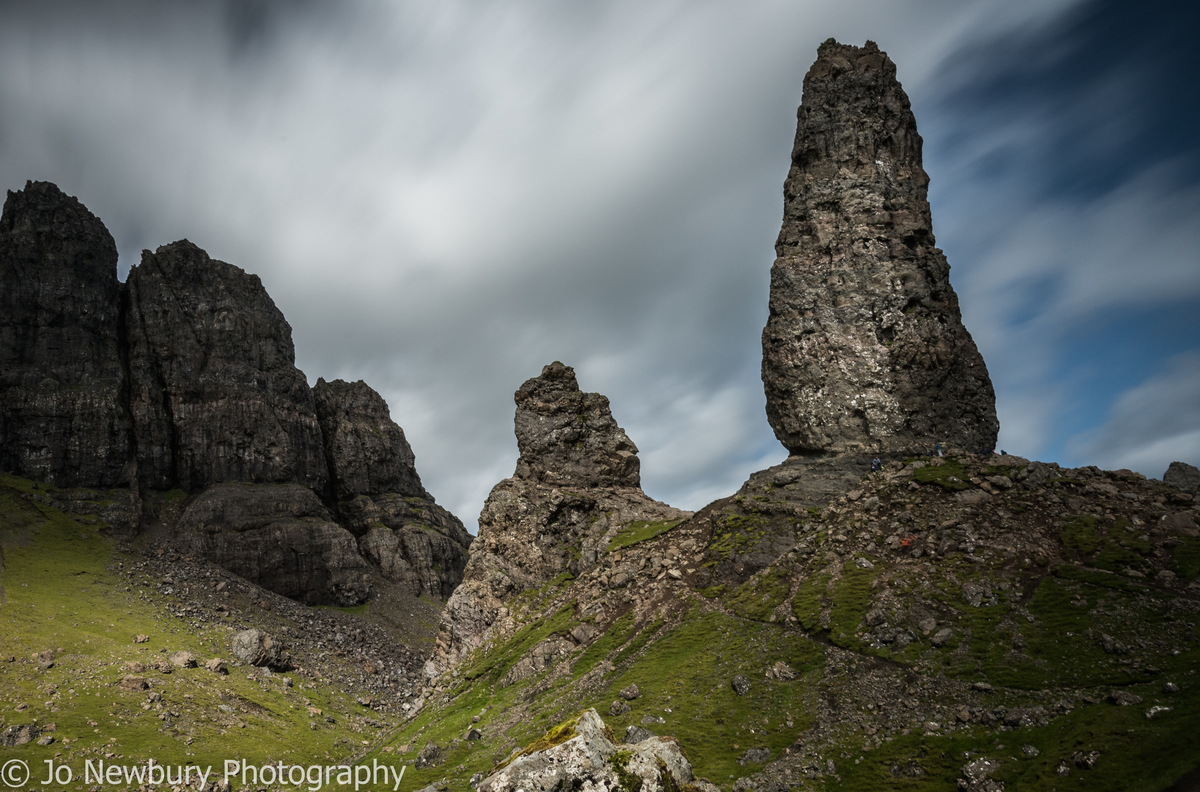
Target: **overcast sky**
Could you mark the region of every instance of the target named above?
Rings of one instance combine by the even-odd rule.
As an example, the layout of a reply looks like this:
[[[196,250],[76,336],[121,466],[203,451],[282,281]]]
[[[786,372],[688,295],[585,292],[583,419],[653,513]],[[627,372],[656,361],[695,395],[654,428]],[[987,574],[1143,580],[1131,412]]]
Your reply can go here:
[[[750,473],[786,458],[765,420],[760,341],[803,75],[827,37],[858,45],[873,38],[896,62],[924,139],[935,235],[948,256],[966,324],[982,350],[998,394],[1002,449],[1046,461],[1130,468],[1158,478],[1174,458],[1200,465],[1200,105],[1194,64],[1197,3],[1160,1],[944,0],[529,2],[53,2],[0,2],[0,188],[21,189],[27,179],[53,181],[101,217],[118,243],[122,279],[145,249],[186,237],[217,257],[258,275],[293,327],[298,364],[308,377],[363,379],[383,394],[414,448],[425,488],[473,529],[485,496],[516,465],[512,393],[552,359],[574,366],[583,389],[608,395],[616,418],[641,450],[643,487],[652,496],[691,510],[735,490]]]

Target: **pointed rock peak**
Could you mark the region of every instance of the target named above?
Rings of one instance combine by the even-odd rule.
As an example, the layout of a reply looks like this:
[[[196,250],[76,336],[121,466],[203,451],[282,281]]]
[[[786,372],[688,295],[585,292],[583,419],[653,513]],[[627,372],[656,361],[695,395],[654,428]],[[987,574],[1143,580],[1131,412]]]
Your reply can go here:
[[[613,419],[607,398],[600,394],[580,392],[573,368],[557,361],[544,367],[540,376],[527,380],[514,395],[516,405],[515,430],[521,455],[514,476],[552,485],[569,485],[583,487],[621,486],[640,487],[640,463],[636,455],[638,449]]]
[[[791,168],[785,184],[785,209],[772,272],[769,320],[763,334],[763,375],[769,421],[781,443],[793,454],[900,453],[930,450],[936,442],[970,451],[993,448],[998,430],[994,392],[983,360],[962,321],[957,298],[949,280],[949,265],[934,240],[917,124],[892,62],[871,42],[860,48],[829,40],[820,47],[818,58],[805,79]]]

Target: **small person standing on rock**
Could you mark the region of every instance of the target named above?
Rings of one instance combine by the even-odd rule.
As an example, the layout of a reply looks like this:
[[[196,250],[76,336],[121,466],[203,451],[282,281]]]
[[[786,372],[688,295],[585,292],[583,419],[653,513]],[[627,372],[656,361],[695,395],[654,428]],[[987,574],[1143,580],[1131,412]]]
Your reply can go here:
[[[871,465],[871,472],[879,472],[882,468],[882,462],[878,456],[872,460]]]
[[[941,442],[935,442],[935,452],[938,457],[943,457],[943,448]]]

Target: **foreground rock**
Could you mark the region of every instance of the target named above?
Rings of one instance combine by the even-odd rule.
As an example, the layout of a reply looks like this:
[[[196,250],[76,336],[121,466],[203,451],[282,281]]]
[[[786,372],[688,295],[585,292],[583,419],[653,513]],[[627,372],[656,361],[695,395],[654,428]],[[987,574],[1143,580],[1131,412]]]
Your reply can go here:
[[[806,76],[791,167],[785,186],[785,209],[772,272],[769,320],[763,333],[763,375],[769,421],[781,443],[793,454],[925,452],[938,442],[969,451],[994,448],[998,428],[994,393],[984,362],[963,324],[945,256],[935,245],[916,122],[891,60],[871,42],[860,48],[828,41],[820,47],[818,58]]]
[[[517,406],[515,424],[521,454],[514,477],[500,482],[491,491],[479,518],[479,529],[463,579],[444,611],[431,674],[443,669],[495,633],[502,634],[515,628],[506,602],[524,590],[541,586],[563,573],[577,574],[597,563],[618,531],[633,524],[678,521],[690,514],[647,497],[641,489],[636,448],[613,418],[606,397],[580,391],[572,368],[557,362],[544,367],[541,376],[526,381],[514,396]]]
[[[587,709],[576,718],[553,729],[479,784],[479,792],[547,792],[565,789],[639,789],[643,792],[664,792],[681,788],[695,781],[691,766],[676,740],[670,737],[648,737],[619,751],[613,736],[594,709]]]
[[[1163,477],[1164,483],[1181,491],[1195,496],[1200,494],[1200,469],[1192,465],[1176,461],[1170,464]]]

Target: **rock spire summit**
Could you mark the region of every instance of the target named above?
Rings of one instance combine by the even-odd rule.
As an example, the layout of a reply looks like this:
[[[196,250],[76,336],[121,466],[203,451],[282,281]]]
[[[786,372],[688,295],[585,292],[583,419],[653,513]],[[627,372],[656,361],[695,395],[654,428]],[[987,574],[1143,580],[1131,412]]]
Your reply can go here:
[[[901,453],[928,449],[938,441],[973,451],[994,446],[998,430],[994,392],[983,359],[963,324],[945,256],[935,245],[919,134],[907,95],[896,78],[896,65],[870,40],[861,48],[826,40],[805,79],[790,170],[784,186],[785,208],[771,279],[770,314],[763,336],[763,375],[769,421],[780,441],[792,454],[811,456],[853,453]]]

